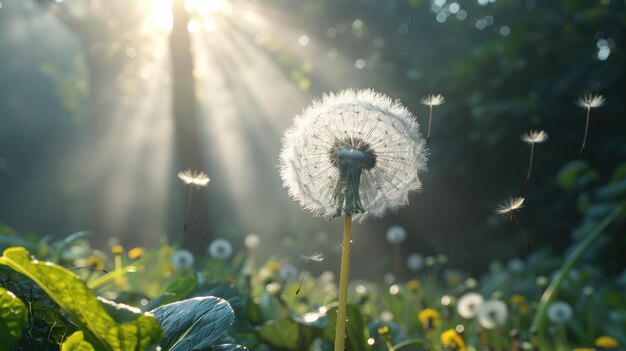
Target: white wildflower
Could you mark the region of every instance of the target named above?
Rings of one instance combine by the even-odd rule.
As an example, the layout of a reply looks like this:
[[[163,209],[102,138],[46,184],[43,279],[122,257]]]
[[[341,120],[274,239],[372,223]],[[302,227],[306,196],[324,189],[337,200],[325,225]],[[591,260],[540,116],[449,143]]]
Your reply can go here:
[[[360,221],[372,216],[380,217],[388,210],[393,210],[407,203],[409,192],[420,189],[421,185],[418,174],[426,169],[426,152],[415,121],[410,112],[399,103],[371,90],[346,90],[336,94],[330,94],[315,102],[294,120],[294,125],[285,133],[280,159],[282,181],[292,197],[315,215],[331,218],[347,213],[354,214],[354,219]]]
[[[245,237],[244,242],[245,246],[249,249],[255,249],[259,246],[260,242],[260,236],[256,234],[252,233],[250,234],[249,234]]]

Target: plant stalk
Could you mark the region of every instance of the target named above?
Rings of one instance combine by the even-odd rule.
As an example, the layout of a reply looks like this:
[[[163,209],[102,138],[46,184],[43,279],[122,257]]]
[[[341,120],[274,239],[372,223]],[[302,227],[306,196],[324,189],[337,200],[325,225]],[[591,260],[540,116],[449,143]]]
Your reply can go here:
[[[587,112],[586,119],[584,136],[581,147],[579,153],[579,157],[582,157],[585,149],[588,131],[590,116],[590,112],[591,108],[587,108]]]
[[[531,147],[529,163],[528,170],[526,177],[524,181],[524,185],[528,185],[527,184],[531,176],[532,169],[534,156],[534,148],[535,142],[531,143]]]
[[[429,105],[429,121],[427,133],[426,139],[426,143],[428,144],[430,136],[431,131],[432,117],[433,106],[431,105]]]
[[[352,217],[351,213],[346,213],[344,216],[344,228],[342,249],[341,265],[339,287],[339,300],[337,314],[337,318],[335,338],[334,351],[344,351],[345,341],[345,336],[347,313],[347,302],[348,286],[350,262],[351,232]]]

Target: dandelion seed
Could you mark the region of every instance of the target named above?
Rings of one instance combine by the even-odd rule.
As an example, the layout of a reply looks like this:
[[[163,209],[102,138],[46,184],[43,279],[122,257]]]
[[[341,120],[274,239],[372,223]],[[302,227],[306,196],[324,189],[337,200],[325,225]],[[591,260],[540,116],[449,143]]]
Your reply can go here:
[[[318,263],[323,261],[324,257],[322,253],[315,253],[309,256],[301,254],[300,253],[301,258],[305,261],[305,263],[311,262],[315,262]],[[301,289],[304,280],[307,274],[307,271],[303,271],[301,277],[300,282],[296,291],[296,295],[298,295]]]
[[[573,314],[573,310],[571,306],[567,303],[562,301],[555,301],[548,307],[547,312],[548,319],[552,322],[556,324],[562,325],[568,322],[572,318]]]
[[[184,233],[186,233],[188,228],[190,211],[192,192],[193,188],[197,188],[206,187],[210,180],[208,176],[203,172],[198,172],[187,169],[187,170],[179,172],[177,175],[179,179],[181,179],[185,185],[189,186],[188,198],[187,203],[185,218],[184,228]]]
[[[439,95],[429,95],[423,98],[422,97],[421,103],[429,107],[429,121],[427,134],[426,139],[426,143],[428,143],[430,136],[432,117],[432,111],[434,106],[438,106],[443,104],[445,101],[444,97],[442,95],[438,94]]]
[[[505,303],[499,300],[487,300],[479,306],[478,311],[478,320],[482,327],[489,329],[493,329],[496,327],[505,323],[508,316],[508,311],[507,307]]]
[[[605,104],[605,98],[601,95],[596,95],[588,94],[582,96],[577,100],[576,104],[581,107],[587,109],[584,135],[583,139],[579,153],[579,157],[582,157],[585,149],[587,138],[589,125],[590,115],[590,109],[600,107]]]
[[[510,219],[514,219],[527,245],[528,250],[532,252],[532,246],[529,241],[524,232],[516,213],[522,208],[525,199],[522,197],[518,197],[514,198],[510,198],[503,203],[504,204],[499,205],[495,211],[495,213],[509,218]]]
[[[478,312],[478,309],[484,301],[483,296],[478,293],[470,292],[463,295],[458,301],[457,310],[460,316],[467,319],[471,319],[475,318]]]
[[[419,189],[422,185],[417,175],[426,169],[426,154],[423,141],[418,133],[418,125],[405,107],[383,95],[369,90],[346,90],[336,94],[330,94],[315,102],[294,120],[294,125],[285,134],[280,158],[281,178],[290,195],[304,207],[315,215],[330,218],[344,215],[344,227],[337,322],[335,337],[335,350],[344,350],[352,217],[359,221],[372,217],[380,217],[388,210],[394,210],[408,202],[408,193]]]
[[[530,131],[529,133],[525,133],[521,135],[521,140],[531,145],[530,157],[528,169],[526,177],[524,181],[525,186],[527,184],[531,176],[532,169],[534,156],[534,148],[535,144],[544,142],[548,139],[548,135],[545,131],[541,130],[542,131]]]
[[[230,242],[225,239],[220,238],[213,240],[207,249],[208,252],[211,257],[217,260],[226,260],[230,258],[233,252],[233,248]]]

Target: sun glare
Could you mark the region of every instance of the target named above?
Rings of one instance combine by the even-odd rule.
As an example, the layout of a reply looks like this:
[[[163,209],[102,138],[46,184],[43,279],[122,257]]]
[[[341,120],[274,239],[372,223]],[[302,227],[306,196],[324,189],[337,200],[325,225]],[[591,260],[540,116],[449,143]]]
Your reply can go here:
[[[188,28],[190,32],[195,32],[202,26],[206,30],[212,30],[215,25],[213,18],[217,13],[226,13],[230,8],[228,0],[185,0],[185,9],[192,15],[192,19],[189,24]],[[152,16],[154,24],[159,28],[166,30],[171,30],[173,25],[172,18],[172,0],[154,0],[152,8]]]

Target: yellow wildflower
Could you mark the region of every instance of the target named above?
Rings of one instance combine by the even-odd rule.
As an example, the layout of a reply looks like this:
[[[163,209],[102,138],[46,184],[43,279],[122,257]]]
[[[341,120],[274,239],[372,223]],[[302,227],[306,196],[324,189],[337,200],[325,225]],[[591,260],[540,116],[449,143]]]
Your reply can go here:
[[[518,305],[526,304],[527,302],[527,298],[524,296],[519,294],[515,294],[511,296],[510,299],[511,304]]]
[[[408,289],[414,292],[416,292],[420,287],[420,283],[416,280],[409,280],[406,285]]]
[[[269,270],[273,272],[277,272],[279,271],[281,267],[280,263],[279,263],[275,261],[269,261],[271,262],[267,262],[266,266]]]
[[[597,351],[593,348],[575,348],[571,351]]]
[[[123,250],[123,247],[120,245],[116,245],[111,248],[111,252],[116,255],[121,254]]]
[[[128,257],[133,260],[138,259],[144,255],[145,251],[143,248],[139,247],[136,247],[128,251]]]
[[[378,328],[377,330],[379,335],[385,335],[389,333],[389,327],[386,325],[383,326]]]
[[[594,343],[596,347],[603,349],[616,349],[620,346],[619,345],[618,341],[614,338],[609,336],[601,336],[597,338],[596,337],[595,343]]]
[[[430,329],[440,326],[441,320],[440,313],[436,310],[431,308],[427,308],[419,312],[418,318],[422,324],[425,329]]]
[[[440,337],[441,343],[445,350],[464,351],[466,350],[466,347],[464,341],[459,333],[454,329],[450,329],[443,332]]]

